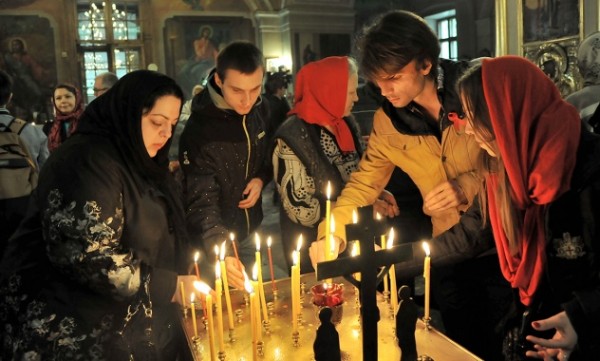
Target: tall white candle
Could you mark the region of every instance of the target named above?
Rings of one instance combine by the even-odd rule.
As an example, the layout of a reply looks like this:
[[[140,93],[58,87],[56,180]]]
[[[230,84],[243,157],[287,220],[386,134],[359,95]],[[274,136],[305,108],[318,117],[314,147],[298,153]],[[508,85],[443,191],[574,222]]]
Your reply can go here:
[[[327,184],[326,195],[326,208],[325,223],[326,221],[325,228],[325,260],[330,260],[330,251],[331,245],[330,247],[331,238],[330,240],[331,232],[331,225],[330,227],[331,219],[331,203],[330,199],[331,193],[331,185],[329,180]]]
[[[224,352],[224,340],[223,323],[222,300],[222,282],[221,278],[220,265],[218,261],[215,266],[215,286],[216,300],[217,322],[217,342],[219,346],[219,352]],[[207,312],[212,313],[210,309]]]
[[[266,302],[266,298],[264,290],[263,280],[262,273],[262,262],[260,250],[261,242],[258,233],[255,233],[255,242],[256,246],[255,259],[255,266],[257,269],[257,285],[260,302],[260,306],[262,307],[263,317],[266,322],[269,322],[269,319]]]
[[[234,321],[232,307],[231,299],[230,295],[228,282],[226,269],[226,265],[224,260],[225,256],[225,248],[226,242],[223,242],[221,246],[220,255],[220,264],[221,274],[225,296],[226,304],[228,315],[228,321],[229,329],[232,330],[234,329]]]
[[[208,312],[207,313],[207,324],[209,339],[209,344],[211,359],[211,361],[216,361],[216,355],[214,343],[215,339],[214,330],[214,323],[212,311],[212,296],[210,292],[211,290],[209,286],[203,282],[194,281],[194,286],[197,290],[205,295]]]
[[[389,271],[390,277],[390,282],[391,302],[392,308],[395,314],[398,304],[397,286],[396,281],[395,268],[394,264],[392,264]],[[391,228],[389,234],[387,244],[387,249],[393,248],[394,238],[394,230],[395,229]]]

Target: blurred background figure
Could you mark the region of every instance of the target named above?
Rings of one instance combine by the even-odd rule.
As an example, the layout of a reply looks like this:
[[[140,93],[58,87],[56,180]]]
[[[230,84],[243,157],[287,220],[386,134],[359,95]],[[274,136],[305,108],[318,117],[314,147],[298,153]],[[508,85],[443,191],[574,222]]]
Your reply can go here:
[[[581,118],[594,132],[598,133],[599,129],[598,124],[589,124],[589,120],[600,103],[600,32],[595,32],[587,37],[579,46],[578,55],[578,64],[579,70],[584,80],[583,88],[566,97],[565,100],[575,106],[578,110]]]
[[[54,107],[55,117],[54,121],[45,125],[44,130],[48,135],[48,148],[51,153],[69,137],[70,137],[77,128],[80,117],[84,110],[83,102],[80,90],[73,85],[64,83],[58,85],[54,88],[52,100]]]
[[[114,73],[110,72],[105,72],[96,76],[93,88],[94,96],[97,97],[105,93],[109,89],[118,81],[118,77]]]

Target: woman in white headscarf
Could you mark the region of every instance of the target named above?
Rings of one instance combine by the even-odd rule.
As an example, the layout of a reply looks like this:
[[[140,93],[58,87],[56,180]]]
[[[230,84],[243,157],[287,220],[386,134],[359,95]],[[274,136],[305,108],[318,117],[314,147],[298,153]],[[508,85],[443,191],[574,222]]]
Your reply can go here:
[[[579,111],[581,119],[587,124],[596,109],[600,103],[600,31],[590,35],[580,44],[578,52],[578,66],[584,81],[582,89],[568,96],[565,100],[575,106]],[[600,128],[597,124],[589,124],[597,133]]]

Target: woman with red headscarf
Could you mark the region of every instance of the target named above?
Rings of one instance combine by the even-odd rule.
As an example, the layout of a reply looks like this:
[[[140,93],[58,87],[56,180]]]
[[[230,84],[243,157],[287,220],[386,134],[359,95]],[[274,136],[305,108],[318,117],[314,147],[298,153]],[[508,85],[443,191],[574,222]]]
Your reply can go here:
[[[296,78],[294,104],[289,117],[279,128],[275,136],[275,149],[273,155],[274,179],[281,198],[280,220],[283,246],[288,264],[292,265],[291,254],[301,233],[307,242],[316,239],[318,225],[325,214],[325,207],[327,182],[331,182],[331,200],[335,200],[352,172],[356,170],[362,151],[358,126],[350,114],[353,106],[358,99],[357,92],[358,80],[356,61],[348,57],[329,57],[309,64],[301,68]],[[303,247],[301,272],[309,272],[313,270],[308,253],[308,247]]]
[[[54,88],[52,100],[54,106],[55,118],[48,132],[48,147],[51,153],[70,136],[76,130],[79,119],[84,109],[82,97],[79,89],[72,85],[68,84],[59,84]]]
[[[598,358],[600,334],[600,272],[600,139],[583,129],[576,109],[561,99],[558,89],[542,71],[526,59],[513,56],[485,59],[482,64],[467,72],[457,85],[466,114],[466,133],[473,135],[483,150],[481,169],[486,179],[479,198],[484,221],[487,214],[493,233],[502,272],[515,291],[516,311],[513,324],[508,324],[504,350],[506,360],[522,360],[525,356],[547,360],[589,360]]]

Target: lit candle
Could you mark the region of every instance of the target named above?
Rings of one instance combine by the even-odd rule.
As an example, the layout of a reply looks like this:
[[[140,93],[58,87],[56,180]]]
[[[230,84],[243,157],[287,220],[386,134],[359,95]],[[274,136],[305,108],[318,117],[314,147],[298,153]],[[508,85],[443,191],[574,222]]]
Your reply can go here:
[[[424,319],[427,320],[430,318],[430,265],[431,261],[430,256],[430,248],[428,243],[424,241],[423,246],[426,255],[424,261],[424,275],[423,273],[425,284],[425,294],[424,315]]]
[[[332,214],[330,221],[330,240],[328,245],[326,245],[327,249],[326,250],[326,260],[332,260],[334,259],[335,249],[335,241],[333,233],[334,233],[335,229],[335,220],[333,215]],[[331,284],[332,282],[332,278],[331,280],[330,278],[325,280],[326,285],[327,284]]]
[[[185,297],[184,283],[182,280],[180,283],[181,298],[182,300],[182,305],[184,309],[186,308]]]
[[[394,264],[392,264],[389,271],[390,277],[390,282],[391,302],[392,308],[395,314],[398,304],[397,286],[396,281],[395,268]],[[395,229],[391,228],[389,234],[387,244],[387,249],[393,248],[394,238],[394,230]]]
[[[269,236],[267,240],[268,252],[268,257],[270,273],[272,289],[273,293],[277,290],[276,283],[274,277],[274,273],[272,257],[271,246],[272,242],[272,238]]]
[[[225,248],[226,242],[223,242],[221,246],[220,255],[220,259],[221,275],[223,283],[223,287],[225,295],[227,311],[228,313],[228,318],[229,330],[234,330],[234,320],[233,315],[230,295],[227,277],[226,267],[224,259],[225,257]]]
[[[215,285],[216,299],[217,321],[217,340],[219,347],[219,352],[224,352],[224,342],[223,323],[222,300],[222,284],[220,268],[220,264],[217,262],[215,265]]]
[[[200,252],[198,251],[196,251],[194,257],[194,263],[195,273],[198,279],[199,281],[200,279],[200,273],[199,269],[198,262],[200,256]]]
[[[298,265],[299,271],[301,274],[301,256],[300,251],[303,244],[303,236],[304,235],[300,234],[297,241],[297,246],[296,248],[298,260]]]
[[[331,248],[330,244],[331,240],[330,238],[331,232],[331,228],[330,224],[331,220],[331,203],[330,199],[331,193],[331,185],[329,181],[327,182],[326,197],[326,211],[325,220],[326,224],[325,225],[325,260],[330,260],[330,248]]]
[[[196,319],[195,304],[195,293],[192,292],[191,297],[191,307],[192,321],[193,327],[194,337],[198,337],[197,323]]]
[[[384,291],[384,295],[388,295],[389,293],[388,279],[388,275],[386,274],[383,279]],[[382,249],[386,249],[386,238],[384,234],[380,236],[380,241],[381,247]],[[376,219],[379,221],[383,220],[381,216],[377,211],[376,215]]]
[[[253,360],[258,360],[257,338],[256,327],[257,320],[255,303],[256,305],[256,294],[252,286],[251,282],[244,271],[245,287],[246,291],[249,293],[250,307],[251,332],[253,353]]]
[[[210,312],[208,312],[208,324],[209,344],[211,359],[212,361],[216,361],[216,355],[214,343],[215,336],[214,333],[214,323],[212,311],[212,296],[210,293],[211,289],[206,283],[202,282],[195,281],[194,286],[198,291],[202,292],[205,296],[207,307]]]
[[[300,307],[299,302],[299,297],[297,297],[297,287],[299,291],[299,275],[298,256],[297,251],[293,251],[292,255],[293,263],[291,270],[291,290],[292,312],[292,321],[293,331],[295,334],[298,330],[298,315]]]
[[[261,242],[258,233],[255,233],[255,242],[256,246],[255,259],[255,266],[257,269],[257,285],[259,296],[260,302],[260,306],[262,306],[263,315],[265,322],[269,322],[268,312],[267,310],[266,299],[264,289],[262,274],[262,263],[260,249],[260,244]]]

